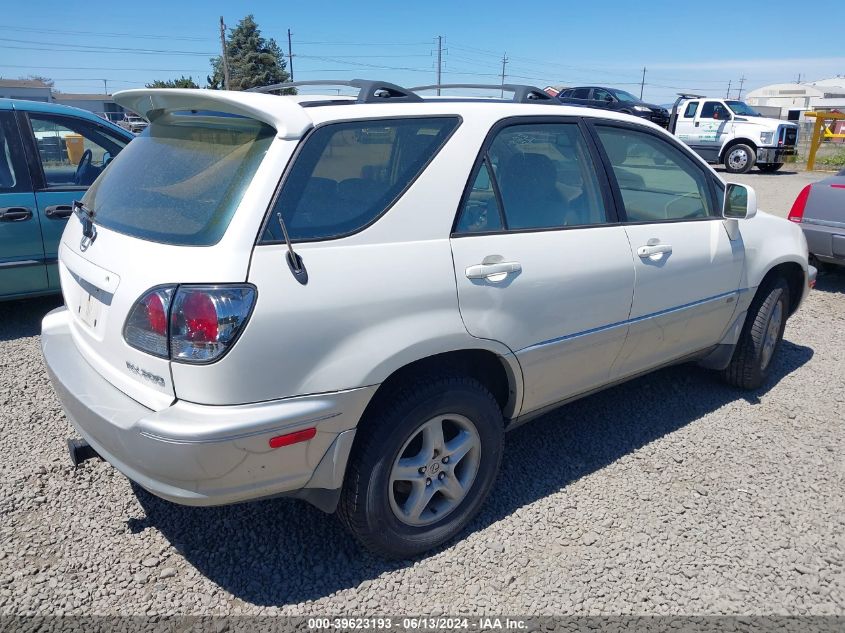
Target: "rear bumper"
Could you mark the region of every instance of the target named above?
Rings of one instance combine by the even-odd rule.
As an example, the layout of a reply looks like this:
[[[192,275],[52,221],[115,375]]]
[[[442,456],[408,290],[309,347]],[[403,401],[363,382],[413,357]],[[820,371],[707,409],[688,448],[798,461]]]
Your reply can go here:
[[[50,379],[70,421],[84,439],[119,471],[155,495],[174,502],[189,505],[219,505],[311,489],[318,492],[340,488],[357,424],[376,386],[246,405],[208,406],[178,401],[160,411],[152,411],[128,397],[100,376],[79,353],[70,333],[66,307],[49,312],[42,324],[42,351]],[[269,438],[314,426],[318,432],[312,440],[271,450]]]
[[[805,218],[801,225],[805,237],[807,241],[809,253],[813,254],[821,261],[845,266],[845,226],[830,226],[822,224],[817,224]]]
[[[794,155],[797,153],[795,147],[779,147],[775,148],[767,147],[761,147],[757,149],[757,163],[769,164],[776,163],[784,163],[786,157]]]

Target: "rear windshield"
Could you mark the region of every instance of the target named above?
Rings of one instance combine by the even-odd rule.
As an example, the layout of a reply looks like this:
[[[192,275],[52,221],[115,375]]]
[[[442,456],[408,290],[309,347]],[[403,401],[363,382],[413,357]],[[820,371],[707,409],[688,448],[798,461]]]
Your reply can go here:
[[[358,121],[326,125],[316,129],[304,143],[287,177],[267,223],[263,237],[264,242],[280,242],[283,238],[277,214],[282,214],[290,239],[302,241],[328,239],[349,235],[368,225],[380,217],[418,176],[427,164],[436,154],[460,122],[457,117],[437,117]]]
[[[243,117],[204,112],[167,114],[156,119],[112,161],[101,178],[96,181],[83,199],[86,205],[95,212],[97,224],[134,237],[174,245],[206,246],[214,244],[221,239],[243,195],[275,135],[272,128],[257,121]]]

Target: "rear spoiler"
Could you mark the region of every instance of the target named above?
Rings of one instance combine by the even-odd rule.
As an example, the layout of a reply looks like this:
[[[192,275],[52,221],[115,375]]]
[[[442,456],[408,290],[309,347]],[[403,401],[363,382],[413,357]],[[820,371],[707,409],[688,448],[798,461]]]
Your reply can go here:
[[[293,100],[271,95],[252,92],[239,92],[202,89],[135,89],[117,92],[113,95],[114,101],[126,109],[131,110],[148,120],[164,112],[189,111],[214,111],[243,116],[263,122],[274,128],[281,139],[299,139],[313,126],[313,122],[304,109]]]

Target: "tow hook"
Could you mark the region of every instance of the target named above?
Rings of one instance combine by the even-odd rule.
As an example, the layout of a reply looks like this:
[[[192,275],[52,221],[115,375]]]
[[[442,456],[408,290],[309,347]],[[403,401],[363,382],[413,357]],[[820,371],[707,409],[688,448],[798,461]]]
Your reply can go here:
[[[67,445],[70,459],[74,467],[78,468],[81,463],[87,460],[97,458],[102,459],[95,449],[82,439],[68,438]]]

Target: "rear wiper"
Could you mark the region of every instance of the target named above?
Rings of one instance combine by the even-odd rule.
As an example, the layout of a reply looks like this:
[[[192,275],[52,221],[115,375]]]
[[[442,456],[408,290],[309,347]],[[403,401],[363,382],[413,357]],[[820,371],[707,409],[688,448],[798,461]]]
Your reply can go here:
[[[89,208],[81,201],[73,201],[72,206],[73,212],[79,219],[82,225],[82,231],[84,236],[90,240],[93,240],[96,234],[94,226],[95,211]]]

